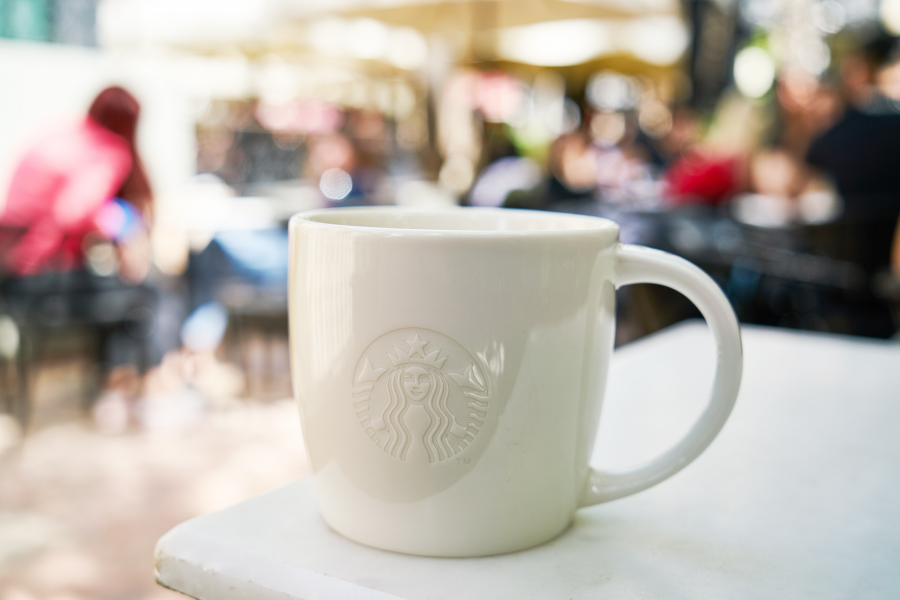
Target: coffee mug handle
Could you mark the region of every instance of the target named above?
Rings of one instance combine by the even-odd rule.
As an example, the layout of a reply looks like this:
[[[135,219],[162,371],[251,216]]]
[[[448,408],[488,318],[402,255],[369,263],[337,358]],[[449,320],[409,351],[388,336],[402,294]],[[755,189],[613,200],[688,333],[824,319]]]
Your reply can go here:
[[[683,294],[697,306],[709,325],[716,342],[718,361],[711,397],[708,405],[686,436],[667,452],[648,462],[631,468],[611,470],[592,470],[580,506],[587,506],[627,496],[651,487],[670,477],[688,465],[706,449],[722,428],[732,409],[738,393],[742,374],[742,347],[738,321],[725,295],[714,281],[698,267],[683,259],[668,253],[639,246],[619,244],[616,250],[616,287],[638,283],[651,283],[667,286]]]

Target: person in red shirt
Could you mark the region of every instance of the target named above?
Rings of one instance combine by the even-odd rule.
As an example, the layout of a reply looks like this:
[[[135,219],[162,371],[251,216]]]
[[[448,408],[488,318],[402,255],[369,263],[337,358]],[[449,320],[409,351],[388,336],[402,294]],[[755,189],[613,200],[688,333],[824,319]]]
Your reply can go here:
[[[86,236],[93,235],[119,242],[136,229],[143,229],[142,218],[149,216],[151,190],[135,145],[135,135],[140,109],[138,101],[122,87],[109,87],[97,96],[83,120],[56,128],[40,137],[26,152],[15,171],[0,218],[0,227],[15,232],[15,240],[0,259],[6,270],[17,276],[35,275],[47,271],[64,272],[82,267]]]
[[[39,362],[39,351],[60,325],[86,325],[95,337],[100,377],[105,380],[103,397],[94,405],[101,416],[113,405],[115,428],[100,417],[98,427],[119,430],[128,425],[131,403],[143,384],[140,373],[159,361],[158,353],[165,351],[158,336],[159,291],[147,280],[150,264],[147,224],[150,216],[151,190],[135,145],[135,136],[140,110],[138,101],[120,86],[104,89],[94,100],[84,118],[54,127],[35,139],[15,169],[4,203],[0,197],[0,312],[9,313],[28,340],[26,361]],[[26,424],[29,412],[27,400],[17,416]],[[21,368],[19,381],[28,381],[28,366]],[[114,252],[91,252],[94,248],[102,250],[111,245]],[[27,384],[20,384],[20,393],[27,392]],[[100,271],[97,256],[105,257]]]

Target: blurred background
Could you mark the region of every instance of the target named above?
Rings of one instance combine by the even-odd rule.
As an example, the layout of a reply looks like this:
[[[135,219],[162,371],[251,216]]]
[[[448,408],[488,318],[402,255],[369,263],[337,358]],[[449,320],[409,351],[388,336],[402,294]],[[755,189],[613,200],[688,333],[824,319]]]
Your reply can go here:
[[[743,323],[897,340],[900,317],[900,43],[900,0],[0,0],[0,493],[0,600],[159,599],[177,597],[152,583],[152,546],[174,524],[274,487],[306,474],[298,418],[291,402],[286,326],[287,220],[294,212],[318,207],[396,204],[516,207],[604,216],[622,224],[621,240],[671,251],[699,264],[723,287]],[[698,313],[681,296],[655,286],[634,286],[620,292],[617,343],[624,344]]]

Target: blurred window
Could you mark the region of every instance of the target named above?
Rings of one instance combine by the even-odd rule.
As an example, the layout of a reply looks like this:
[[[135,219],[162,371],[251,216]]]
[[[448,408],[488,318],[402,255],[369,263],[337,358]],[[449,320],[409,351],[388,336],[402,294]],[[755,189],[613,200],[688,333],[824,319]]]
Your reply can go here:
[[[97,0],[0,0],[0,38],[51,42],[89,46],[96,46],[96,26]]]
[[[8,38],[38,41],[49,41],[51,36],[50,17],[50,0],[0,0],[0,36]]]
[[[52,41],[59,43],[86,46],[96,46],[96,28],[97,0],[55,0],[53,13],[52,28],[53,37]]]

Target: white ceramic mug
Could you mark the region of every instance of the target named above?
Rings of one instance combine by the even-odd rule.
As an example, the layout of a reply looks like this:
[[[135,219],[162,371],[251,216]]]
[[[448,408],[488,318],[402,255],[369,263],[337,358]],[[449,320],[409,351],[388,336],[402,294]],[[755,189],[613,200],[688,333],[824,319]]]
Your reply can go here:
[[[577,508],[629,495],[661,482],[687,465],[708,446],[726,421],[738,393],[742,366],[740,334],[734,313],[719,287],[695,265],[664,252],[618,243],[618,225],[606,219],[551,213],[494,209],[417,210],[389,207],[322,210],[298,214],[290,220],[290,326],[293,380],[318,503],[328,525],[345,536],[371,546],[406,553],[437,556],[476,556],[514,551],[544,542],[565,529]],[[710,403],[691,430],[674,448],[643,466],[614,472],[593,470],[588,463],[594,445],[614,337],[615,288],[638,282],[662,284],[678,290],[696,304],[708,322],[718,346],[718,364]]]

